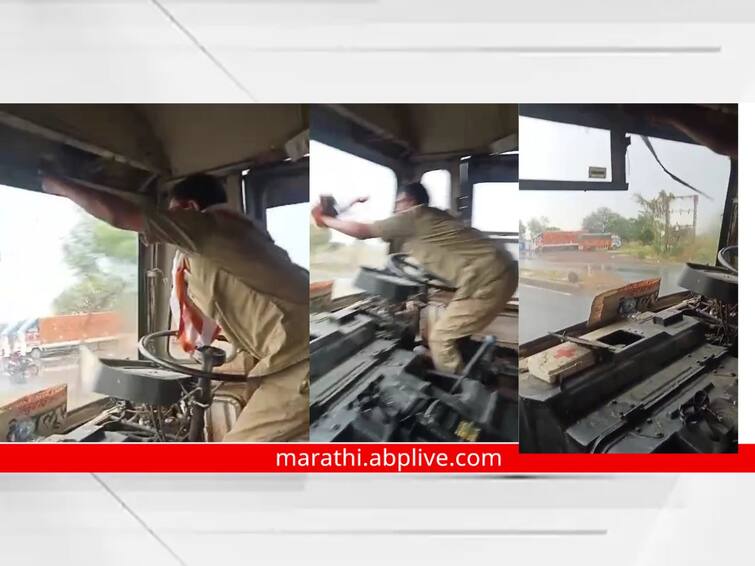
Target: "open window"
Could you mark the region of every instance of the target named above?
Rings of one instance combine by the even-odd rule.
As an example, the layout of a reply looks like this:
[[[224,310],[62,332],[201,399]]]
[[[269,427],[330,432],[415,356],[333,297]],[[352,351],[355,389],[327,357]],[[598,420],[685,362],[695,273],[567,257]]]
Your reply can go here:
[[[448,210],[452,208],[451,195],[451,175],[449,171],[445,169],[436,169],[424,173],[420,180],[427,190],[430,200],[430,206],[444,210]]]
[[[343,213],[344,217],[360,221],[371,222],[386,218],[392,213],[397,187],[396,174],[387,167],[364,158],[313,140],[311,146],[312,161],[310,198],[313,203],[319,202],[321,195],[332,195],[341,207],[347,207],[357,197],[368,197],[366,202],[356,204]],[[352,284],[360,266],[379,268],[384,266],[388,252],[388,244],[378,239],[358,240],[335,231],[316,227],[312,223],[310,238],[310,278],[312,282],[333,281],[332,297],[337,297],[360,292]]]
[[[309,159],[305,158],[299,161],[288,161],[268,167],[248,170],[242,178],[246,213],[265,226],[276,244],[286,250],[293,261],[308,270],[309,266],[309,242],[305,233],[290,227],[307,225],[309,221]]]
[[[138,242],[136,234],[115,229],[81,211],[75,204],[63,198],[29,190],[0,185],[0,366],[0,405],[24,395],[59,385],[66,384],[69,412],[101,397],[83,389],[79,376],[79,345],[85,346],[104,358],[136,358],[138,303]],[[11,360],[17,355],[30,365],[23,371],[15,371]]]
[[[504,247],[516,258],[518,254],[518,245],[519,233],[518,229],[519,209],[518,182],[518,153],[513,152],[505,154],[474,156],[462,160],[460,165],[461,175],[461,205],[459,211],[460,216],[468,221],[471,226],[485,233]]]

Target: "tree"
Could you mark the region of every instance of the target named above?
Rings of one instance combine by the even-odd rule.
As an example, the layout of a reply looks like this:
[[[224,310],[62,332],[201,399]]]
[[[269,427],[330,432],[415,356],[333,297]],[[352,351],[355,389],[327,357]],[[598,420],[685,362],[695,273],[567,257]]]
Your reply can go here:
[[[669,252],[669,203],[673,196],[661,190],[656,198],[648,199],[639,194],[635,194],[635,199],[641,208],[640,217],[644,218],[644,229],[648,237],[652,232],[652,237],[648,243],[652,243],[656,250],[665,254]]]
[[[527,225],[531,238],[546,231],[558,231],[561,229],[554,226],[550,226],[548,217],[542,216],[538,218],[533,218],[528,221]]]
[[[639,241],[644,245],[648,245],[652,244],[654,240],[653,219],[649,216],[645,214],[641,214],[631,220],[631,231],[629,240]]]
[[[633,239],[632,219],[628,219],[606,207],[601,207],[596,210],[584,218],[582,223],[582,227],[586,232],[595,233],[608,233],[617,235],[623,240],[629,241]]]
[[[63,259],[76,278],[75,283],[61,293],[54,301],[53,308],[57,314],[70,314],[94,312],[112,309],[135,301],[138,277],[138,249],[135,234],[117,229],[82,213],[82,217],[72,230],[63,245]]]
[[[124,298],[122,294],[126,291],[127,283],[119,278],[100,274],[93,274],[85,278],[81,279],[65,290],[54,300],[53,307],[57,314],[74,314],[107,311],[115,308],[120,305]]]
[[[596,210],[584,218],[582,222],[582,226],[583,230],[593,233],[607,233],[612,231],[612,228],[618,224],[622,218],[622,216],[606,207],[601,207]]]

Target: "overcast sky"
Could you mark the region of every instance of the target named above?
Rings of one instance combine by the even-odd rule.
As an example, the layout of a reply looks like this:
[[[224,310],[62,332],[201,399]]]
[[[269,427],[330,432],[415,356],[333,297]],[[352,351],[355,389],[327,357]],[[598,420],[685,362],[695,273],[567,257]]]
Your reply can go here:
[[[607,207],[627,217],[635,217],[640,210],[633,197],[634,192],[651,199],[662,190],[678,195],[693,195],[693,191],[671,179],[660,167],[639,136],[632,136],[627,155],[627,171],[629,191],[582,192],[566,191],[520,191],[520,206],[522,218],[525,224],[530,218],[544,216],[554,225],[562,229],[580,229],[583,217],[600,207]],[[531,118],[520,118],[520,178],[587,180],[588,166],[610,167],[608,132],[588,129],[583,127],[551,123]],[[698,223],[700,232],[720,226],[728,182],[730,167],[729,159],[701,146],[670,141],[651,140],[662,163],[674,174],[711,196],[713,200],[699,197]]]
[[[51,315],[53,300],[74,280],[62,259],[62,246],[63,240],[80,218],[78,207],[66,199],[45,194],[0,185],[0,323],[6,323],[25,318]]]

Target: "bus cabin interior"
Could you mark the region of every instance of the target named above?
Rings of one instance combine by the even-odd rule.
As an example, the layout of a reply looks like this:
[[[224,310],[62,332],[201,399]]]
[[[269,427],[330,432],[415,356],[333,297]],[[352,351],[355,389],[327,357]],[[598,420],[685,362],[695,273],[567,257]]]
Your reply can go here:
[[[401,258],[398,249],[388,249],[387,270],[360,268],[353,284],[363,292],[311,305],[313,313],[310,325],[311,342],[310,439],[318,441],[446,441],[513,440],[516,436],[516,365],[518,304],[514,298],[487,329],[461,344],[466,365],[463,375],[444,375],[425,366],[424,357],[416,354],[413,348],[425,339],[453,293],[435,288],[424,280],[411,277],[393,262]],[[511,193],[501,192],[500,205],[514,208],[518,175],[518,119],[516,105],[377,104],[373,105],[319,105],[311,109],[311,140],[392,169],[398,184],[421,180],[426,171],[447,170],[450,177],[450,196],[447,209],[471,226],[476,183],[510,183]],[[518,231],[504,227],[486,232],[501,246],[517,253]],[[321,288],[322,282],[313,282],[313,287]],[[352,197],[360,196],[356,185]]]
[[[207,173],[222,179],[230,206],[266,225],[272,209],[308,202],[308,108],[304,105],[81,104],[65,105],[0,105],[0,185],[41,192],[40,168],[51,169],[60,176],[152,206],[163,207],[166,193],[173,184],[194,173]],[[249,397],[249,386],[235,370],[227,344],[206,359],[191,359],[163,335],[173,327],[169,305],[172,261],[175,251],[170,245],[139,245],[138,249],[138,303],[122,333],[132,342],[144,341],[140,354],[132,343],[128,359],[101,359],[84,348],[75,359],[76,371],[67,388],[80,389],[85,381],[95,394],[84,403],[71,403],[63,390],[36,414],[29,415],[25,428],[14,422],[17,431],[0,430],[9,440],[23,440],[20,429],[32,440],[107,442],[138,441],[218,441],[228,431]],[[211,385],[209,409],[198,419],[192,415],[193,392],[203,383]],[[26,396],[6,405],[6,421],[12,420],[14,410],[22,412]],[[47,362],[42,364],[38,394],[51,394],[50,381],[42,381]],[[230,379],[226,382],[206,379],[207,369],[211,370]],[[306,230],[301,236],[306,247]]]
[[[528,452],[652,453],[703,453],[737,451],[737,288],[737,158],[733,152],[721,223],[717,258],[708,265],[693,263],[684,264],[677,284],[683,291],[660,295],[661,278],[633,282],[595,295],[587,320],[566,328],[557,328],[520,346],[519,417],[520,450]],[[629,187],[625,159],[630,134],[699,145],[703,139],[709,149],[736,146],[737,105],[521,105],[522,116],[610,131],[613,178],[608,182],[520,179],[520,190],[545,191],[627,191]],[[658,117],[684,115],[693,132],[668,124]],[[538,147],[524,146],[522,152],[538,152]]]

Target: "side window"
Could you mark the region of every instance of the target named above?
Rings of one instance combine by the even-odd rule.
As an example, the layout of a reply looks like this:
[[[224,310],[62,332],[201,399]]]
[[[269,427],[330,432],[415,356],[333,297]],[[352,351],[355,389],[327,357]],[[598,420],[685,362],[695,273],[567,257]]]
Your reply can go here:
[[[266,217],[267,229],[276,244],[286,250],[293,262],[309,270],[309,240],[301,236],[301,231],[293,229],[291,227],[307,226],[310,216],[310,206],[309,202],[302,202],[274,207],[266,209]]]
[[[275,166],[258,170],[245,170],[242,175],[243,211],[251,218],[264,219],[266,228],[277,245],[287,251],[292,261],[305,269],[309,269],[309,239],[307,233],[292,228],[308,225],[310,212],[309,197],[309,158],[297,162],[287,161]]]
[[[386,167],[315,141],[311,141],[310,196],[312,203],[318,203],[321,195],[332,195],[343,208],[359,197],[369,197],[366,202],[356,204],[344,213],[344,217],[360,221],[370,222],[386,218],[392,213],[397,185],[396,177],[393,171]],[[333,281],[332,296],[337,297],[359,292],[352,284],[360,266],[381,267],[385,264],[388,250],[387,244],[377,239],[360,241],[335,231],[319,228],[310,222],[310,282]]]
[[[425,172],[422,176],[421,181],[427,190],[430,198],[430,205],[437,208],[445,210],[451,209],[451,176],[449,170],[440,169]]]
[[[472,226],[482,231],[492,233],[510,232],[514,233],[518,231],[519,210],[518,203],[519,193],[517,183],[489,182],[487,183],[476,183],[473,187]]]
[[[489,234],[492,238],[500,240],[501,245],[507,249],[516,260],[519,255],[518,235],[519,227],[519,192],[517,183],[495,182],[486,182],[473,184],[472,215],[472,227]]]
[[[9,357],[21,358],[32,364],[25,371],[0,380],[0,405],[22,395],[66,383],[69,411],[98,398],[95,394],[81,390],[79,371],[79,346],[84,345],[101,357],[136,358],[138,302],[138,242],[136,233],[117,230],[86,214],[69,200],[49,195],[0,185],[0,364],[9,372]]]

